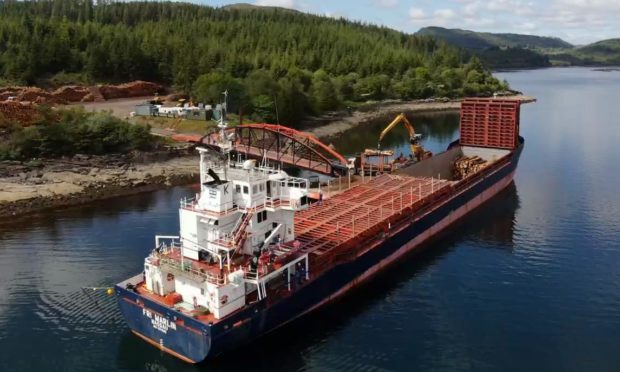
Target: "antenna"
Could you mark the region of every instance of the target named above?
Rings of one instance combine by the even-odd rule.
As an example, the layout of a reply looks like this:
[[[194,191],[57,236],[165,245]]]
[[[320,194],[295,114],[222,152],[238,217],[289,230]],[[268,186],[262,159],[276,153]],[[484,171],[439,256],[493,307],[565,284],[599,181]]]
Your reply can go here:
[[[278,110],[277,101],[277,97],[278,96],[274,95],[274,100],[276,115],[276,120],[278,125],[280,124],[279,119]]]

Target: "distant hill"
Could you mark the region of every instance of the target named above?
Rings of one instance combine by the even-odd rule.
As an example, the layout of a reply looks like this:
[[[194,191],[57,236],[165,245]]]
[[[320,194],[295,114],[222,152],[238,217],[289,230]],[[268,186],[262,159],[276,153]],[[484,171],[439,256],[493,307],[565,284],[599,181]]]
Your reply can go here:
[[[600,65],[620,65],[620,38],[604,40],[576,48],[549,53],[549,57],[554,65],[583,65],[587,66]]]
[[[620,64],[620,37],[615,39],[610,39],[596,42],[576,49],[575,53],[580,56],[606,64]]]
[[[416,34],[434,36],[443,39],[452,44],[460,46],[467,49],[485,49],[493,47],[506,48],[518,48],[540,50],[546,49],[573,48],[573,45],[559,38],[520,34],[508,33],[493,33],[477,32],[459,29],[448,29],[440,27],[426,27],[419,30]]]
[[[543,67],[552,65],[579,66],[610,65],[620,65],[620,38],[599,41],[585,46],[577,47],[559,38],[509,33],[489,33],[458,29],[450,29],[439,27],[426,27],[419,30],[416,35],[431,36],[462,48],[479,57],[491,68],[516,68]]]
[[[571,44],[557,38],[505,33],[484,33],[458,29],[448,29],[440,27],[427,27],[419,30],[415,35],[436,37],[453,45],[460,47],[481,58],[484,63],[491,68],[499,69],[506,68],[523,68],[546,67],[551,65],[548,57],[540,51],[550,49],[572,48]]]

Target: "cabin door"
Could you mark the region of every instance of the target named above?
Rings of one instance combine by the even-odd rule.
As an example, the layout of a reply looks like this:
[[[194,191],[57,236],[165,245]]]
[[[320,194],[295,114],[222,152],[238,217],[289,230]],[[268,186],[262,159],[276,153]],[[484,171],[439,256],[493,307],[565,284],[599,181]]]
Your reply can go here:
[[[271,195],[271,181],[267,181],[266,184],[266,193],[269,198]]]

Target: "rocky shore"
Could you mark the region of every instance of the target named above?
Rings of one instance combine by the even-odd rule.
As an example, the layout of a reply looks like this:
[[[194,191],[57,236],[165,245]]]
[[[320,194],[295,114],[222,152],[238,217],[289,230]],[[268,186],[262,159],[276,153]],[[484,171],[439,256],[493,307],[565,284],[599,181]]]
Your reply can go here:
[[[163,154],[142,154],[138,156],[79,156],[68,159],[23,163],[15,162],[0,162],[0,218],[14,217],[50,208],[76,205],[107,198],[128,195],[197,181],[199,174],[197,155],[191,154],[177,155]]]

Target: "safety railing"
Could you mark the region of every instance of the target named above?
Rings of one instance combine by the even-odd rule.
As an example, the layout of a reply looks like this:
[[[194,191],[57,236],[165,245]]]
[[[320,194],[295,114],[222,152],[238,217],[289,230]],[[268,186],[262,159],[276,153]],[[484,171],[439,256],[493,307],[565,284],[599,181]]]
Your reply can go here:
[[[220,285],[226,284],[226,276],[215,275],[210,272],[196,268],[191,260],[183,260],[163,255],[159,255],[159,261],[160,267],[164,270],[176,275],[184,276],[198,282],[202,282],[206,281],[213,284]]]

